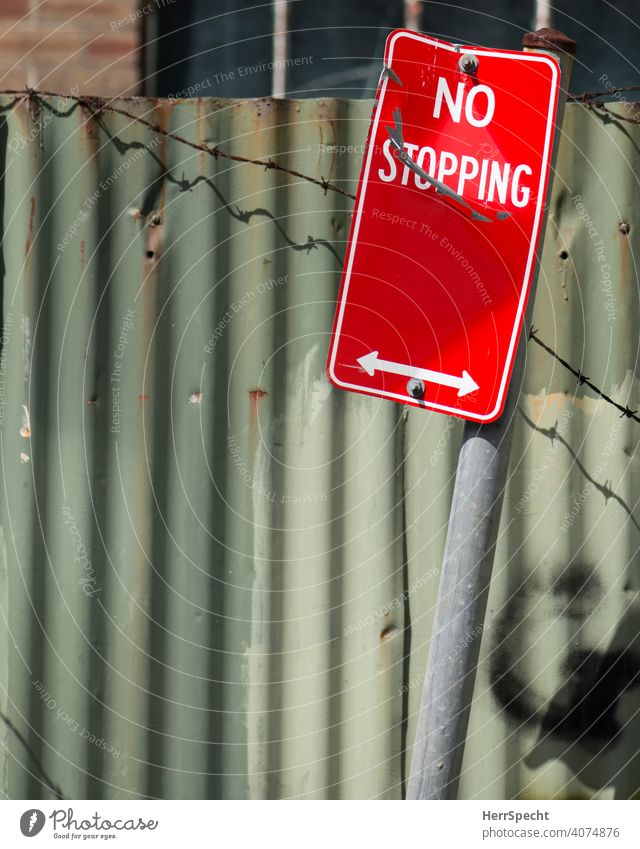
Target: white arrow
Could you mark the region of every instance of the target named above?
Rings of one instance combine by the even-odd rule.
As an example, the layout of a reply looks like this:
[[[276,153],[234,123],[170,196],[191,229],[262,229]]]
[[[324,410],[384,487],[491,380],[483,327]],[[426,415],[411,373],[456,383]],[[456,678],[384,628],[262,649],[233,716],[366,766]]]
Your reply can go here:
[[[457,388],[459,397],[466,395],[478,389],[478,385],[464,369],[461,377],[426,369],[413,367],[408,365],[380,359],[378,355],[378,351],[374,351],[356,360],[369,375],[373,375],[377,370],[406,376],[412,378],[418,378],[428,382]]]

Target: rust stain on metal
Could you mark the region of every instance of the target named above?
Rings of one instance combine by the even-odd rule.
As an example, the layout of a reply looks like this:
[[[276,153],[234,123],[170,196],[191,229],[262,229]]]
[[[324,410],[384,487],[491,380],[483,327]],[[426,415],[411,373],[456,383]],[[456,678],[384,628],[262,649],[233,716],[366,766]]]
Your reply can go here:
[[[169,139],[164,133],[170,132],[170,125],[173,108],[173,101],[159,99],[156,102],[156,107],[159,113],[159,121],[157,122],[163,133],[160,144],[160,152],[159,156],[161,161],[164,162],[166,149]]]
[[[152,229],[150,229],[146,245],[145,255],[148,260],[157,260],[161,254],[161,250],[163,239],[160,231],[156,226]]]
[[[27,103],[29,114],[33,123],[37,128],[41,127],[41,113],[42,109],[40,99],[33,89],[28,89]],[[40,148],[43,149],[42,138],[40,131],[38,134],[38,143]]]
[[[258,412],[261,399],[268,395],[267,391],[261,388],[257,388],[249,391],[249,400],[250,404],[249,417],[249,427],[252,435],[252,439],[254,438],[258,419]]]
[[[171,115],[173,110],[173,103],[169,101],[156,99],[155,101],[158,118],[151,121],[161,129],[160,140],[157,155],[161,169],[160,182],[157,203],[150,215],[146,241],[145,256],[147,260],[155,263],[162,256],[165,238],[164,229],[162,225],[164,218],[164,211],[166,204],[166,183],[165,176],[166,170],[165,166],[167,145],[170,141],[166,133],[170,132]],[[142,210],[140,210],[140,219],[142,216]],[[135,214],[134,219],[139,217]]]
[[[102,108],[107,101],[103,98],[94,96],[85,96],[79,103],[83,118],[82,124],[88,137],[94,141],[96,138],[96,131],[97,123],[96,119],[100,114]]]
[[[208,135],[206,131],[206,126],[205,121],[209,114],[207,110],[202,107],[206,104],[202,99],[198,99],[196,103],[196,137],[197,143],[203,145],[208,143]],[[203,149],[198,155],[200,173],[205,173],[209,156]]]
[[[20,436],[26,439],[30,438],[31,434],[30,416],[28,407],[26,404],[22,404],[23,410],[22,424],[19,431]]]
[[[266,390],[259,388],[249,391],[249,396],[252,401],[255,402],[261,398],[268,395],[268,393]]]
[[[572,392],[557,392],[549,394],[523,395],[523,401],[526,397],[528,408],[528,414],[537,425],[542,425],[543,417],[555,409],[557,409],[559,413],[567,409],[568,405],[573,408],[580,411],[585,415],[593,416],[603,403],[600,399],[591,398],[586,396],[581,397]]]
[[[534,50],[559,50],[573,56],[576,52],[576,42],[568,36],[556,29],[551,27],[544,27],[534,32],[528,32],[523,35],[522,40],[522,47]]]
[[[36,208],[36,198],[32,196],[30,206],[30,212],[27,238],[25,248],[25,257],[29,255],[31,247],[33,240],[33,235],[35,214]]]

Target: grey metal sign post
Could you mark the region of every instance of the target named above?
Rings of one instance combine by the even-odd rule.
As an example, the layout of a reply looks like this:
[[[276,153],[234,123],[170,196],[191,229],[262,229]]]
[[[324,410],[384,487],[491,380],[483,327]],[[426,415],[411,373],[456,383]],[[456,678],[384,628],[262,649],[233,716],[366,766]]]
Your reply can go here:
[[[481,633],[484,623],[502,501],[507,478],[513,420],[520,393],[526,357],[527,320],[524,327],[514,365],[505,411],[498,421],[487,425],[466,422],[458,464],[435,617],[408,787],[407,799],[456,799],[478,660]],[[550,196],[575,42],[555,29],[543,29],[523,36],[523,49],[550,52],[561,62],[562,74],[547,200]],[[536,268],[529,301],[528,320],[534,302],[537,273]]]

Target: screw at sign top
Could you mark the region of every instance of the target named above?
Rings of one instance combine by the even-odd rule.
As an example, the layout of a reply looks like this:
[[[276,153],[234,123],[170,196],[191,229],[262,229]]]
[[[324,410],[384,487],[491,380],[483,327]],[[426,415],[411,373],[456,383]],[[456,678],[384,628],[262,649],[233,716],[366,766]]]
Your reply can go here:
[[[471,54],[463,54],[458,63],[459,70],[463,73],[468,74],[475,74],[478,69],[478,61],[477,57]]]

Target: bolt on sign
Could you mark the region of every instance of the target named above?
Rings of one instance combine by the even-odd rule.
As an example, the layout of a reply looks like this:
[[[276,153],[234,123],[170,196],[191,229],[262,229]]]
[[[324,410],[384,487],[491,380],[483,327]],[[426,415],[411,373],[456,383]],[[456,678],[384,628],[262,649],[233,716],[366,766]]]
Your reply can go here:
[[[365,153],[346,256],[327,367],[330,380],[339,387],[485,423],[497,419],[502,412],[533,273],[549,173],[560,72],[557,61],[546,54],[457,46],[401,29],[389,36]]]

